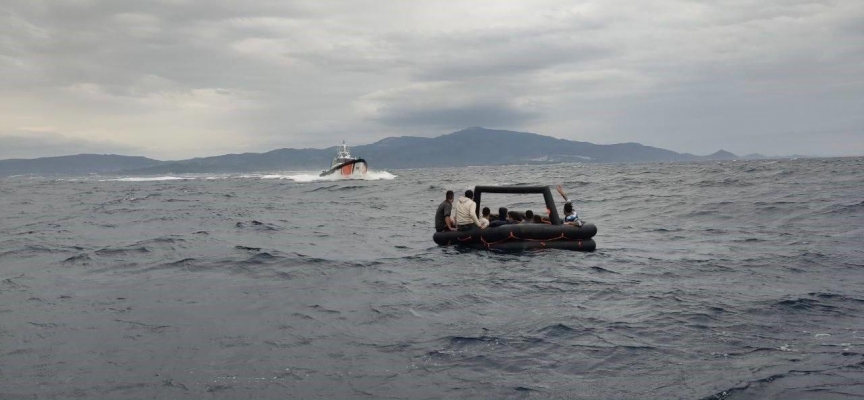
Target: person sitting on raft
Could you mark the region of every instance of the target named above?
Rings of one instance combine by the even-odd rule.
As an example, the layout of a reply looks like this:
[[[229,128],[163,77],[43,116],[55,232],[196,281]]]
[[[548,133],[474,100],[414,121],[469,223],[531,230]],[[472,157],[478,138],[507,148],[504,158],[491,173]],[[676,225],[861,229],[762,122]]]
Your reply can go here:
[[[533,223],[534,221],[534,215],[532,210],[526,210],[524,214],[524,223]]]
[[[490,222],[490,214],[491,210],[487,207],[482,208],[482,215],[480,219],[479,218],[480,224],[480,228],[483,229],[489,226]]]
[[[457,227],[457,231],[468,231],[476,229],[480,229],[480,221],[476,214],[476,204],[473,200],[473,191],[469,189],[470,190],[466,190],[465,195],[460,197],[456,202],[455,206],[452,211],[452,215]]]
[[[507,219],[508,211],[506,207],[500,207],[498,211],[498,219],[494,221],[491,221],[489,226],[492,227],[496,227],[508,224],[510,223]]]
[[[576,226],[577,227],[581,227],[584,223],[579,219],[578,215],[573,208],[572,202],[567,197],[563,190],[562,185],[557,185],[557,190],[562,197],[563,197],[565,202],[564,207],[564,224]]]

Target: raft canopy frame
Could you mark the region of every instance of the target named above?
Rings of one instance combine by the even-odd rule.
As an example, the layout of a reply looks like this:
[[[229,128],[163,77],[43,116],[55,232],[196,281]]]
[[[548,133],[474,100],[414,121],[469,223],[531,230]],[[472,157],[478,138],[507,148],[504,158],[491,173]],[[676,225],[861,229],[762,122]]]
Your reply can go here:
[[[475,212],[480,216],[481,204],[481,197],[482,193],[510,194],[543,194],[546,207],[549,212],[549,219],[552,225],[562,225],[562,222],[557,212],[555,205],[554,199],[549,186],[475,186],[474,191],[474,200],[476,204],[476,208]]]

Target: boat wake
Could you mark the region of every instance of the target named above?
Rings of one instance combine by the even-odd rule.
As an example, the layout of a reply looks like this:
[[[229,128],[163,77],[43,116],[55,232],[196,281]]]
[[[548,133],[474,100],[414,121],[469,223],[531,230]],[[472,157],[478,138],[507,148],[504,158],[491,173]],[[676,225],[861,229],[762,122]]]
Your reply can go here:
[[[360,175],[342,176],[335,174],[320,177],[318,173],[305,173],[286,175],[277,175],[279,174],[261,176],[261,179],[286,179],[301,183],[327,181],[354,180],[366,180],[370,181],[383,180],[393,180],[398,176],[386,171],[378,171],[368,170],[365,175]]]
[[[398,176],[387,171],[377,171],[369,170],[363,175],[357,175],[343,176],[336,174],[332,174],[324,177],[320,176],[318,172],[304,172],[260,173],[234,175],[236,174],[192,174],[177,176],[136,176],[98,179],[98,181],[105,182],[113,181],[116,182],[149,182],[172,181],[209,180],[244,179],[274,179],[289,180],[300,183],[327,181],[354,180],[367,180],[371,181],[382,180],[393,180]],[[86,177],[79,180],[89,180]]]

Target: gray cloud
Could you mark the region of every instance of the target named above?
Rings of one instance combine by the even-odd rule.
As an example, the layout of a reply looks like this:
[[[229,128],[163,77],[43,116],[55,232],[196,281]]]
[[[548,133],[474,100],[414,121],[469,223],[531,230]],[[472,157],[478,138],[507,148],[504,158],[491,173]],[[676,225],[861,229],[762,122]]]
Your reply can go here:
[[[400,126],[417,126],[438,129],[443,132],[473,126],[481,126],[493,128],[500,127],[522,126],[529,121],[540,116],[505,104],[473,104],[464,106],[437,108],[405,109],[394,105],[383,110],[378,119],[385,123]]]
[[[426,1],[382,3],[373,1],[257,2],[164,0],[125,2],[92,0],[38,1],[11,0],[0,7],[0,133],[9,138],[28,126],[52,126],[70,140],[118,144],[163,159],[231,152],[268,150],[273,147],[324,147],[344,138],[358,144],[391,135],[437,135],[474,125],[526,131],[597,143],[636,142],[704,155],[721,148],[737,152],[842,154],[864,154],[864,127],[859,115],[864,103],[864,10],[856,0],[817,1],[743,0],[731,3],[659,1],[568,1],[443,3]],[[58,148],[76,149],[75,145],[58,139]],[[831,140],[842,140],[846,145],[837,148]]]
[[[106,141],[92,141],[76,138],[72,138],[58,133],[46,132],[22,132],[16,135],[0,136],[0,159],[49,157],[76,154],[110,154],[137,155],[142,149]]]

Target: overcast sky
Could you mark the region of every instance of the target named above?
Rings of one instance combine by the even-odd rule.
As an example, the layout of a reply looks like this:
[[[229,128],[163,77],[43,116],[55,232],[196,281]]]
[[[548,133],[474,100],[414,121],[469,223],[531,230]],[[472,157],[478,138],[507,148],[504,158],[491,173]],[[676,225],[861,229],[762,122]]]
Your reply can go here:
[[[328,147],[345,140],[352,144],[367,144],[389,136],[436,136],[473,126],[524,131],[562,138],[599,143],[637,142],[681,152],[707,154],[723,149],[740,154],[864,155],[864,3],[860,0],[814,1],[735,0],[721,1],[598,0],[594,1],[270,1],[232,1],[2,0],[0,4],[0,158],[49,156],[87,152],[143,155],[163,160],[290,147]]]

